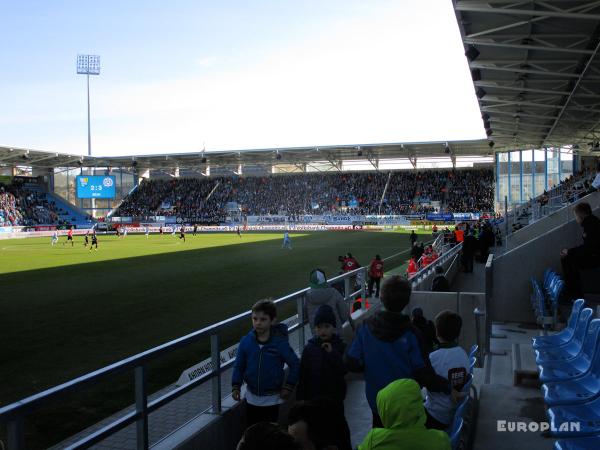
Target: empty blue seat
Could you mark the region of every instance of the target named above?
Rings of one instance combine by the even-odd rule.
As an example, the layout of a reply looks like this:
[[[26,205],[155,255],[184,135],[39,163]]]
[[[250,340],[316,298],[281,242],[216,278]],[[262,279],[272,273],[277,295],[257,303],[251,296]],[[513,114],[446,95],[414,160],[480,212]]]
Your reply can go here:
[[[554,450],[597,450],[600,446],[600,435],[595,436],[586,437],[567,439],[563,439],[556,441],[554,446]]]
[[[554,361],[542,364],[537,367],[540,369],[540,381],[544,383],[558,381],[564,381],[582,376],[589,371],[598,348],[598,338],[595,333],[596,324],[591,331],[589,326],[585,337],[581,352],[576,358],[566,361]]]
[[[570,341],[565,344],[555,347],[544,349],[535,350],[536,356],[536,362],[538,365],[552,361],[566,361],[571,359],[578,355],[582,349],[583,339],[586,333],[593,312],[590,308],[586,308],[581,311],[573,337]]]
[[[549,406],[583,403],[592,399],[600,393],[600,353],[598,350],[598,345],[600,334],[600,319],[595,319],[590,322],[584,344],[586,354],[592,354],[592,359],[587,372],[581,376],[571,379],[556,381],[545,383],[542,387],[545,403]],[[569,363],[561,363],[566,366],[563,370],[568,371]]]
[[[600,398],[597,398],[587,403],[574,405],[561,405],[550,407],[547,411],[550,424],[550,434],[557,437],[581,437],[600,434]]]
[[[540,349],[562,345],[566,344],[572,339],[580,313],[585,303],[583,299],[578,299],[573,304],[573,305],[570,317],[567,323],[567,327],[558,333],[552,335],[535,337],[533,339],[533,349]]]

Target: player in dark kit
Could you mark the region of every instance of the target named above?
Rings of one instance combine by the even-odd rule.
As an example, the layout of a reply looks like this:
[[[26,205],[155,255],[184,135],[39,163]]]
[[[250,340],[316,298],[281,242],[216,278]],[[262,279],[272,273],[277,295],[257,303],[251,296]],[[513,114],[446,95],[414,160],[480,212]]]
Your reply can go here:
[[[160,225],[159,232],[160,235],[163,235],[163,227],[164,226]]]
[[[84,244],[83,242],[84,248],[85,246],[86,248],[89,243],[89,230],[84,237]]]
[[[74,246],[73,233],[73,229],[72,227],[68,229],[67,235],[67,239],[64,243],[63,241],[63,246],[70,241],[72,245],[73,246]]]
[[[95,250],[96,252],[98,248],[98,244],[97,237],[95,231],[94,231],[91,237],[92,241],[89,250],[90,252],[95,245]]]
[[[184,226],[181,226],[180,229],[180,234],[179,238],[184,240],[183,241],[185,242],[185,231]]]
[[[237,230],[237,235],[241,238],[242,236],[240,231],[240,227],[238,226],[237,225],[237,229],[236,232]]]
[[[194,224],[193,229],[193,236],[196,236],[198,226],[196,225],[198,224]]]

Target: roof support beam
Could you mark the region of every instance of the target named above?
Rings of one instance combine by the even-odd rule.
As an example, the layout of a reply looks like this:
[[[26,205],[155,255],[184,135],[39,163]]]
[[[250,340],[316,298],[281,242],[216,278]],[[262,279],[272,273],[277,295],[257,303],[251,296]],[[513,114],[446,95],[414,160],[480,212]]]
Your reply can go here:
[[[541,75],[561,77],[572,78],[576,78],[579,76],[576,74],[559,72],[553,71],[539,70],[525,69],[517,67],[504,67],[498,66],[493,63],[485,63],[473,61],[468,65],[472,68],[475,68],[494,71],[498,71],[516,73],[523,73]],[[520,61],[519,64],[523,64]]]
[[[507,43],[498,42],[489,39],[465,38],[463,43],[475,45],[504,48],[510,48],[522,50],[533,50],[555,52],[559,52],[575,54],[593,54],[594,51],[582,49],[575,49],[560,47],[554,47]]]
[[[556,118],[554,123],[546,136],[546,140],[550,137],[553,132],[558,124],[562,116],[567,109],[569,103],[574,96],[575,93],[585,74],[589,68],[597,53],[600,48],[600,40],[594,49],[593,53],[588,60],[586,64],[574,86],[570,94],[564,103],[562,108]]]
[[[565,11],[547,11],[528,9],[502,8],[495,8],[483,3],[476,4],[472,2],[458,1],[455,7],[458,11],[485,13],[499,14],[518,15],[532,17],[557,18],[568,19],[575,19],[600,21],[600,15],[596,14],[577,13]]]

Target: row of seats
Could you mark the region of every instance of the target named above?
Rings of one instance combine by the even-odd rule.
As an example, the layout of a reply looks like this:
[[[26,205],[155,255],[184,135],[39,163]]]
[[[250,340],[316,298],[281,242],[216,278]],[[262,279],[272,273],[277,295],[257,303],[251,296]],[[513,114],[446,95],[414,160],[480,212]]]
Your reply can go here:
[[[558,307],[558,302],[565,285],[564,281],[561,276],[550,269],[546,269],[541,285],[535,278],[531,277],[532,288],[531,303],[535,313],[537,323],[544,328],[552,328],[557,325]]]
[[[535,337],[533,343],[545,402],[548,407],[547,412],[551,435],[560,439],[555,444],[555,450],[579,450],[600,448],[600,347],[600,319],[594,319],[592,309],[584,307],[584,299],[574,301],[567,327],[557,334]]]
[[[461,441],[460,439],[464,424],[464,419],[465,413],[470,397],[470,392],[473,380],[473,372],[476,362],[476,356],[478,349],[478,345],[473,345],[469,354],[469,375],[467,383],[462,387],[462,392],[466,394],[464,398],[461,400],[456,409],[454,417],[450,427],[447,431],[450,437],[452,449],[457,450],[460,446]]]

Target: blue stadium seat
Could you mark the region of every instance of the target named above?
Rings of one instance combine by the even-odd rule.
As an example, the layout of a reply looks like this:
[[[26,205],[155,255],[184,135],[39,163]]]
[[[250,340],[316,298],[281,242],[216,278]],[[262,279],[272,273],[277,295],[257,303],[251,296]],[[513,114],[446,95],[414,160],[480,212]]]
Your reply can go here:
[[[592,359],[589,367],[589,371],[582,376],[573,379],[557,381],[545,383],[542,387],[545,403],[549,406],[583,403],[592,399],[600,393],[600,352],[598,352],[598,345],[600,334],[600,319],[594,319],[590,323],[584,344],[586,354],[593,354]],[[561,363],[565,365],[564,371],[569,371],[569,363]]]
[[[458,420],[455,420],[449,432],[450,439],[451,445],[452,450],[458,449],[460,442],[460,436],[462,429],[464,421],[462,417],[458,418]]]
[[[557,437],[581,437],[600,434],[600,397],[585,404],[571,405],[561,405],[550,407],[547,411],[548,418],[550,423],[550,435]],[[580,429],[570,429],[570,424],[577,425]],[[564,427],[567,429],[560,429]]]
[[[472,384],[473,380],[473,375],[469,373],[468,380],[463,387],[462,386],[461,392],[466,392],[468,395]]]
[[[573,337],[568,343],[552,348],[535,350],[536,358],[536,362],[539,366],[551,361],[567,361],[577,356],[580,352],[582,348],[583,340],[593,313],[592,309],[586,308],[581,311]]]
[[[469,373],[472,374],[477,360],[477,358],[473,356],[469,358]]]
[[[477,356],[476,355],[478,350],[478,346],[479,345],[475,344],[471,347],[469,354],[468,353],[469,358]]]
[[[567,323],[567,327],[558,333],[552,335],[535,337],[533,339],[533,349],[540,349],[562,345],[566,344],[572,339],[579,315],[585,303],[583,299],[578,299],[573,304],[573,305],[570,317]]]
[[[600,446],[600,435],[596,435],[598,436],[582,437],[583,438],[564,439],[556,441],[554,446],[554,450],[597,450]]]

